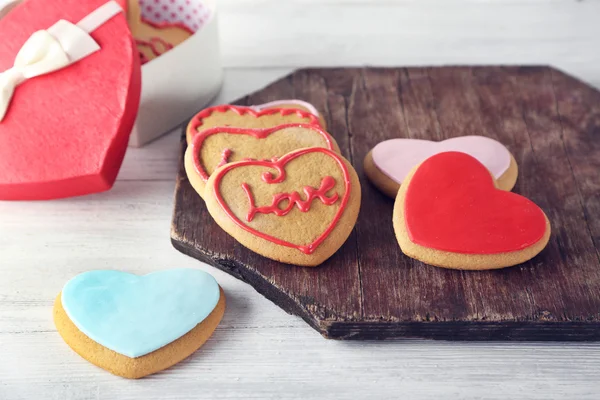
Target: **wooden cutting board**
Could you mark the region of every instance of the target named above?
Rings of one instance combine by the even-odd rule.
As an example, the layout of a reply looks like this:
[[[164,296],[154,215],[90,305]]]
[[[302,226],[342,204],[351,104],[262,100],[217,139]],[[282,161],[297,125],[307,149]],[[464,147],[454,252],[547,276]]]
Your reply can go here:
[[[329,261],[314,269],[286,265],[261,257],[240,245],[213,222],[202,200],[189,185],[182,165],[177,180],[175,207],[171,234],[174,246],[184,253],[211,264],[243,280],[286,311],[298,315],[329,339],[381,339],[395,337],[414,337],[459,340],[600,340],[600,92],[557,70],[546,67],[445,67],[429,68],[302,69],[237,102],[245,106],[278,99],[297,98],[311,102],[324,113],[331,132],[361,177],[363,204],[356,228],[343,247]],[[376,190],[365,177],[362,166],[364,155],[380,141],[398,137],[439,140],[464,135],[485,135],[503,142],[515,157],[521,171],[514,191],[532,199],[546,211],[554,229],[549,245],[539,256],[520,266],[489,272],[465,272],[428,266],[402,255],[394,235],[391,218],[393,201]],[[186,144],[182,139],[182,155]]]

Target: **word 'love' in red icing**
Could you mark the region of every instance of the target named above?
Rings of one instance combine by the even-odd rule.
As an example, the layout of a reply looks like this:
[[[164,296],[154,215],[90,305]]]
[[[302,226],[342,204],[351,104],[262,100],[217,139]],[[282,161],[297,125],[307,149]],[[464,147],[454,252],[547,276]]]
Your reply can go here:
[[[248,198],[250,205],[250,209],[246,218],[249,223],[253,220],[256,213],[269,214],[274,214],[278,216],[286,216],[296,205],[301,212],[308,212],[314,199],[319,199],[326,205],[332,205],[340,198],[337,192],[330,196],[327,196],[327,192],[335,187],[335,180],[332,176],[323,177],[320,187],[317,189],[306,185],[303,190],[306,196],[306,200],[302,200],[299,193],[295,191],[291,193],[280,193],[273,196],[272,205],[257,207],[249,185],[243,182],[242,187]],[[281,204],[287,202],[287,204],[284,208],[280,208]]]
[[[226,165],[217,172],[213,184],[213,190],[217,201],[223,210],[232,221],[241,228],[254,235],[279,245],[294,248],[306,254],[312,254],[334,229],[339,221],[348,203],[351,190],[350,174],[342,158],[333,151],[323,148],[307,148],[294,151],[278,159],[268,160],[246,160]],[[262,181],[268,184],[277,184],[282,182],[286,179],[285,165],[295,159],[311,153],[321,153],[333,159],[339,167],[343,177],[344,189],[343,194],[335,193],[329,196],[325,194],[335,187],[335,179],[329,176],[324,177],[319,188],[305,187],[304,191],[308,198],[302,201],[298,192],[275,194],[272,205],[263,207],[256,207],[254,200],[246,183],[242,184],[242,189],[246,191],[250,202],[250,211],[246,218],[248,222],[252,221],[256,213],[274,213],[280,216],[287,215],[296,204],[301,211],[308,212],[312,201],[318,198],[326,205],[332,205],[340,199],[340,206],[333,219],[323,233],[316,238],[313,242],[306,245],[300,245],[283,240],[267,234],[247,225],[232,212],[222,196],[220,186],[222,179],[230,170],[251,166],[260,166],[275,169],[277,173],[266,172],[262,174]],[[283,201],[290,201],[284,210],[278,207]]]

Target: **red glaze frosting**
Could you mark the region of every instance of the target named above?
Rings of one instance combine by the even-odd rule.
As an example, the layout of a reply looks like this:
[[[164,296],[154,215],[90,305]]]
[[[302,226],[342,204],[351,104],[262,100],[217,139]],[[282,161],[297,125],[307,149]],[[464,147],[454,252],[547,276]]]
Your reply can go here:
[[[178,28],[183,30],[192,35],[194,34],[194,31],[184,24],[179,22],[154,22],[149,20],[145,18],[141,18],[141,22],[154,28],[157,29],[174,28]]]
[[[298,109],[282,108],[272,108],[260,111],[256,111],[249,107],[230,105],[221,105],[208,108],[195,115],[188,126],[188,131],[192,131],[196,137],[197,135],[197,131],[203,124],[204,119],[209,117],[214,113],[224,113],[231,110],[241,116],[247,115],[258,118],[263,116],[270,115],[279,114],[283,116],[291,115],[295,114],[300,117],[307,120],[309,125],[313,125],[322,128],[318,117],[310,113]]]
[[[144,46],[150,48],[155,57],[158,57],[170,50],[174,47],[172,44],[167,42],[163,39],[159,37],[153,37],[148,40],[135,39],[136,45],[140,46]],[[145,55],[144,53],[140,52],[141,63],[142,65],[150,61]]]
[[[130,34],[125,15],[116,15],[90,34],[102,48],[95,53],[63,69],[25,81],[16,89],[9,109],[0,126],[0,199],[17,200],[38,200],[72,196],[107,190],[112,186],[121,165],[138,109],[141,86],[141,72],[138,53]],[[106,2],[106,0],[29,0],[21,3],[0,21],[0,72],[12,67],[17,53],[28,38],[38,30],[48,28],[61,19],[76,23]]]
[[[150,60],[144,53],[140,51],[139,53],[140,59],[140,64],[143,65],[149,62]]]
[[[221,160],[217,166],[217,168],[218,168],[228,163],[229,158],[233,152],[232,151],[231,149],[227,148],[225,148],[222,153],[221,156]]]
[[[425,247],[450,252],[468,254],[493,254],[518,251],[534,245],[543,237],[546,229],[546,218],[541,209],[530,200],[517,194],[496,189],[490,173],[481,163],[471,156],[457,152],[446,152],[433,156],[422,163],[412,178],[406,193],[404,208],[405,222],[409,237],[412,242]]]
[[[323,178],[321,185],[318,189],[309,186],[305,186],[303,190],[306,196],[306,200],[302,200],[299,193],[295,191],[291,193],[280,193],[273,196],[272,205],[257,207],[251,191],[250,187],[247,183],[243,183],[242,187],[246,194],[250,204],[250,209],[246,219],[249,223],[253,220],[256,213],[269,214],[274,214],[278,216],[286,216],[296,205],[301,212],[308,212],[314,199],[319,199],[326,205],[333,205],[339,198],[338,192],[328,197],[326,193],[335,187],[335,178],[328,176]],[[287,202],[286,208],[281,209],[280,205]],[[285,171],[281,170],[281,176],[284,176]]]
[[[317,126],[306,124],[284,124],[272,128],[260,129],[254,129],[230,127],[221,127],[211,128],[201,132],[195,136],[191,145],[192,146],[193,162],[197,172],[203,181],[208,181],[209,175],[204,169],[200,160],[200,151],[206,138],[212,135],[221,133],[247,135],[260,139],[264,139],[273,133],[291,127],[299,127],[309,129],[317,133],[323,137],[327,143],[328,149],[333,150],[333,144],[331,139],[327,133]],[[228,149],[227,159],[232,154],[232,150]],[[221,162],[218,166],[222,166]],[[223,152],[222,157],[225,155]]]
[[[295,248],[306,254],[312,254],[333,230],[339,221],[346,207],[350,196],[351,184],[349,172],[341,157],[334,152],[324,148],[308,148],[294,151],[278,159],[267,161],[247,160],[229,164],[218,172],[215,177],[213,189],[218,203],[233,222],[241,228],[257,236],[282,246]],[[220,192],[220,183],[223,177],[231,170],[248,166],[263,166],[267,168],[277,169],[277,176],[270,172],[265,172],[261,178],[266,184],[275,184],[283,182],[286,178],[285,166],[288,162],[304,155],[317,152],[325,154],[333,158],[341,169],[344,179],[345,189],[341,201],[340,207],[327,229],[314,241],[307,245],[299,245],[282,240],[259,231],[247,225],[232,212],[224,200]],[[302,201],[297,192],[276,194],[273,199],[273,205],[262,207],[256,207],[248,185],[244,183],[242,188],[248,196],[250,204],[250,210],[246,218],[248,222],[252,221],[256,213],[273,213],[279,216],[287,215],[296,204],[301,211],[306,212],[310,211],[310,205],[315,198],[319,198],[325,205],[332,205],[340,199],[340,195],[336,193],[326,197],[326,192],[335,186],[335,180],[329,176],[323,178],[320,188],[316,189],[305,186],[304,190],[308,200]],[[276,206],[286,199],[290,201],[285,210],[280,209]]]

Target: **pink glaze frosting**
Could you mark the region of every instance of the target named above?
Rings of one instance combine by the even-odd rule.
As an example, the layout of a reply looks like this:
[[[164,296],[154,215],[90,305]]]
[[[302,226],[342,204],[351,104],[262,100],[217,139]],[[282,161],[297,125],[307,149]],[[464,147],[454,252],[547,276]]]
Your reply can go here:
[[[293,105],[297,105],[306,109],[307,111],[316,116],[319,117],[320,115],[317,109],[311,104],[307,102],[301,100],[293,99],[283,100],[274,101],[259,105],[251,106],[255,111],[260,111],[268,108],[281,106],[282,105],[287,105],[291,104]]]
[[[508,170],[511,160],[511,155],[504,145],[495,140],[481,136],[463,136],[438,142],[414,139],[392,139],[380,143],[373,148],[372,155],[374,163],[383,173],[396,182],[400,184],[414,167],[435,154],[453,151],[469,154],[480,162],[497,178],[501,176]]]

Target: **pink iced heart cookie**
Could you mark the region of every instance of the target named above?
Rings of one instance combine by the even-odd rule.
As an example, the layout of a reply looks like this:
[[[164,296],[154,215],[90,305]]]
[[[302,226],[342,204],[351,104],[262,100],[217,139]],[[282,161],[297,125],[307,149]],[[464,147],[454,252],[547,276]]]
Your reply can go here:
[[[487,168],[496,180],[498,188],[504,190],[509,191],[514,187],[518,173],[517,163],[506,147],[497,141],[483,136],[463,136],[438,142],[425,140],[409,139],[393,139],[382,142],[375,146],[366,156],[364,162],[365,173],[374,185],[388,196],[395,197],[402,183],[411,170],[425,160],[432,156],[440,153],[454,151],[468,154],[475,158]]]

